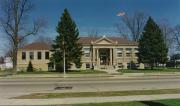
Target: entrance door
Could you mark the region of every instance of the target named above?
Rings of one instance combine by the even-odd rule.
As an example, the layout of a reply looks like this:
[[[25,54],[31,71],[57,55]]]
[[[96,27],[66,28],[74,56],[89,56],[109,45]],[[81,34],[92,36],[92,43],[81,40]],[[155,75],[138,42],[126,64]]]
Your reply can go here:
[[[109,51],[110,53],[109,49],[100,49],[99,51],[100,61],[100,65],[109,65]]]

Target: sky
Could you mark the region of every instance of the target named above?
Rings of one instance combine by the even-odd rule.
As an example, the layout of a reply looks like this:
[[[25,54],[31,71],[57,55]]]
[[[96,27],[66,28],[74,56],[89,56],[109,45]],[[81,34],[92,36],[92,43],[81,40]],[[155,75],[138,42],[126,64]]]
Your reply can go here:
[[[171,26],[175,26],[176,24],[180,24],[180,0],[30,0],[35,6],[34,10],[30,13],[29,18],[33,20],[37,18],[42,18],[46,20],[47,22],[47,26],[39,35],[47,36],[52,37],[54,38],[57,34],[55,29],[56,29],[57,24],[64,9],[66,8],[68,9],[70,13],[72,18],[76,23],[80,33],[80,36],[86,36],[93,30],[97,30],[98,34],[104,36],[102,35],[113,36],[118,35],[117,31],[114,25],[120,22],[122,17],[117,17],[117,13],[121,12],[125,12],[125,13],[130,15],[137,11],[140,11],[153,18],[157,21],[164,20],[168,22]],[[6,40],[5,40],[1,37],[4,33],[0,32],[0,54],[1,56],[4,52],[4,45],[6,44]]]

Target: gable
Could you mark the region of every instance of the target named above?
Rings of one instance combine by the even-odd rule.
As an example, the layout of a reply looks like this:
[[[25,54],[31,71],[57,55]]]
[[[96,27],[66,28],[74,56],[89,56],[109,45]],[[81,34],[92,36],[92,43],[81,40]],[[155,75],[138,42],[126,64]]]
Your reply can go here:
[[[96,42],[96,44],[111,44],[113,43],[107,40],[103,39],[103,40]]]
[[[109,45],[107,44],[113,44],[114,42],[109,39],[105,37],[104,37],[100,39],[99,38],[96,42],[95,40],[95,44],[100,44],[107,45],[105,44]]]

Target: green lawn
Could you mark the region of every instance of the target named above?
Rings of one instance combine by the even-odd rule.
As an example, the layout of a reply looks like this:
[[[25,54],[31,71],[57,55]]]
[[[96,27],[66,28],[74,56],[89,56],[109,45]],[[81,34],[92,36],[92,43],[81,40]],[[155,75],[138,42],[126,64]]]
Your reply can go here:
[[[107,72],[95,70],[80,70],[76,71],[72,71],[68,72],[70,74],[96,74],[107,73]]]
[[[90,104],[81,104],[77,105],[79,104],[71,105],[66,105],[69,106],[180,106],[180,99],[173,99],[171,100],[166,100],[152,101],[146,101],[132,102],[120,102],[108,103],[104,103]],[[65,104],[64,106],[66,106]]]
[[[168,68],[157,68],[153,70],[149,69],[140,69],[142,70],[138,69],[122,69],[118,70],[119,72],[128,73],[150,73],[154,72],[152,73],[157,72],[180,72],[180,69]]]
[[[8,69],[6,70],[0,70],[0,75],[4,76],[5,75],[9,75],[13,74],[13,70],[12,69]]]
[[[176,88],[178,89],[166,89],[150,90],[141,90],[125,91],[113,91],[91,92],[80,92],[70,93],[72,92],[68,93],[36,93],[28,95],[18,96],[20,97],[13,97],[16,99],[41,99],[58,98],[62,98],[79,97],[95,97],[112,96],[120,96],[137,95],[144,95],[161,94],[175,94],[180,93],[180,88]]]
[[[107,72],[95,70],[73,70],[71,71],[67,71],[67,74],[100,74],[105,73]],[[34,72],[19,72],[16,74],[63,74],[63,72],[59,72],[55,71],[56,72],[51,71],[53,72],[47,71],[36,71]]]
[[[61,106],[180,106],[180,99],[173,99],[171,100],[166,100],[152,101],[146,101],[132,102],[120,102],[106,103],[97,103],[95,104],[96,103],[92,104],[94,103],[90,104],[81,104],[67,105],[58,105]]]
[[[65,105],[44,105],[47,106],[180,106],[180,99],[168,99],[170,100],[165,100],[151,101],[144,101],[134,102],[136,101],[132,102],[113,102],[111,103],[112,102],[106,103],[97,103],[83,104],[79,104]]]

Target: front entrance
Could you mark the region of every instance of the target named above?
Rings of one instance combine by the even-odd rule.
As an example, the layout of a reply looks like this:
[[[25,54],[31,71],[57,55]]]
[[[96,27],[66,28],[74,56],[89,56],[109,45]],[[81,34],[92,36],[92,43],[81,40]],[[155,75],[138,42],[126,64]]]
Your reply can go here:
[[[100,65],[109,65],[110,59],[110,49],[99,49]]]

